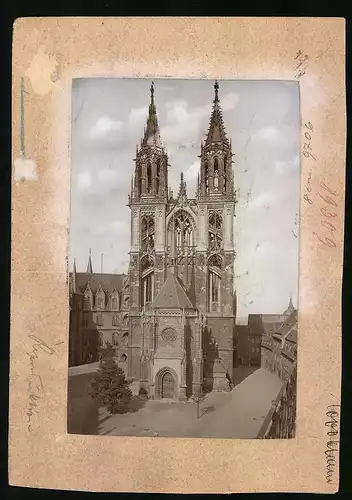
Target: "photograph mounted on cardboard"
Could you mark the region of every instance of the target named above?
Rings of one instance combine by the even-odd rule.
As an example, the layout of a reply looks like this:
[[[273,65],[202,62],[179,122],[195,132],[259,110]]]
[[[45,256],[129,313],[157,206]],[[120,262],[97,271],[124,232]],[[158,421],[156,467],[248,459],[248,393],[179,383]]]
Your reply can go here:
[[[69,248],[69,293],[68,432],[80,434],[256,439],[257,438],[295,438],[299,228],[300,149],[300,107],[298,81],[208,80],[84,78],[72,80],[71,175],[71,206]]]

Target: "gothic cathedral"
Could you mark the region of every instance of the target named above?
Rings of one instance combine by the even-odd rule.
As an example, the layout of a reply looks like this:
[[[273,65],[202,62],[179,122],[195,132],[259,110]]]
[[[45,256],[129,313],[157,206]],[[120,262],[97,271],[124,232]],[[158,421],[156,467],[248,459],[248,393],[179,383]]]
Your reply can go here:
[[[188,198],[185,182],[182,173],[178,195],[174,196],[168,185],[168,155],[161,139],[154,97],[154,83],[151,87],[151,100],[144,136],[136,153],[129,203],[131,214],[131,242],[128,278],[129,306],[128,375],[140,383],[140,390],[154,399],[173,399],[182,401],[205,390],[229,390],[233,373],[236,303],[234,288],[234,235],[235,195],[231,141],[227,138],[218,95],[219,85],[215,82],[215,92],[209,128],[205,142],[200,145],[200,170],[195,198]]]

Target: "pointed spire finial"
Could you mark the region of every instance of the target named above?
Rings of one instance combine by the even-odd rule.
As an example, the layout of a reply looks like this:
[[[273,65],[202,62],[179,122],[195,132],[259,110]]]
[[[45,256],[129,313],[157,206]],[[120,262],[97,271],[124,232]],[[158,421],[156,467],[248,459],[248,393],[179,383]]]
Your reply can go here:
[[[89,248],[89,257],[87,266],[87,270],[86,272],[90,274],[94,273],[93,272],[92,266],[91,253],[91,248]]]
[[[215,97],[214,101],[216,102],[220,99],[218,99],[218,95],[219,85],[217,80],[215,80],[214,88],[215,92]]]
[[[179,197],[182,196],[186,197],[186,182],[184,180],[184,175],[181,171],[180,180]]]
[[[151,97],[151,104],[154,105],[154,82],[152,81],[150,89]]]
[[[291,291],[289,303],[289,308],[293,308],[292,296],[292,292]]]

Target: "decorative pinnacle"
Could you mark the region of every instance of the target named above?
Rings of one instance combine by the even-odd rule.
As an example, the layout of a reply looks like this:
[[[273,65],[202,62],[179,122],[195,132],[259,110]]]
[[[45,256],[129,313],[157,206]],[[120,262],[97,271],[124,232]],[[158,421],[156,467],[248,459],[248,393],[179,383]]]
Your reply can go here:
[[[154,82],[152,81],[150,89],[151,97],[151,104],[154,105]]]
[[[218,93],[219,87],[218,82],[216,79],[214,86],[215,93],[215,97],[214,102],[218,102],[219,98],[218,100]]]

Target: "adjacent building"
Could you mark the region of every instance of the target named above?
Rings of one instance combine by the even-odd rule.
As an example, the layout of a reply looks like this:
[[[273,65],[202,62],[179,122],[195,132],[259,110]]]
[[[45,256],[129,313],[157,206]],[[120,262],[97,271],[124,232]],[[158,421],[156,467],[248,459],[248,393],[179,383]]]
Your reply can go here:
[[[260,314],[248,314],[248,323],[245,325],[236,325],[236,331],[238,338],[237,360],[239,365],[256,366],[260,366],[261,362],[261,343],[264,332],[264,328]]]
[[[77,272],[75,263],[70,279],[70,366],[98,361],[100,349],[108,343],[113,345],[115,352],[115,356],[122,368],[127,369],[128,343],[129,328],[128,321],[128,295],[127,276],[120,274],[93,273],[91,254],[89,254],[86,272]]]
[[[293,309],[291,313],[284,320],[274,333],[268,332],[263,336],[261,347],[261,366],[275,373],[284,380],[288,378],[292,372],[296,363],[297,353],[297,310]]]

